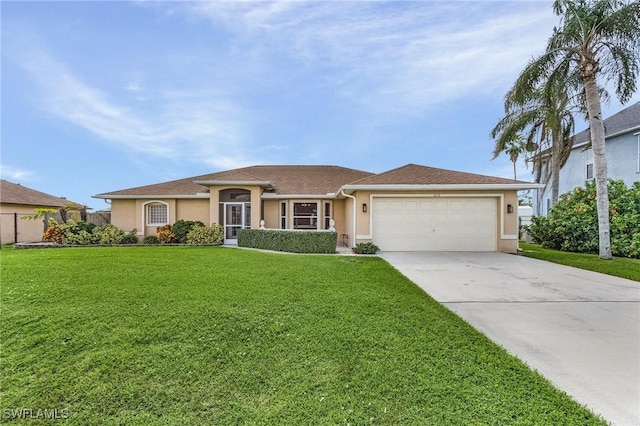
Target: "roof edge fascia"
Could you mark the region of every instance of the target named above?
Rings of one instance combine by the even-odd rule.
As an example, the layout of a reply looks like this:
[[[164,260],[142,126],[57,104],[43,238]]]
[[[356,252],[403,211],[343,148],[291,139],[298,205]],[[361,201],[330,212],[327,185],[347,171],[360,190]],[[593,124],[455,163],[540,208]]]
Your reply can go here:
[[[270,200],[281,199],[336,199],[336,193],[314,194],[286,194],[266,193],[262,193],[262,199]]]
[[[93,195],[92,198],[101,199],[163,199],[167,198],[176,199],[196,199],[209,198],[211,194],[207,193],[198,193],[193,195],[177,194],[167,194],[145,195],[141,194],[135,195],[125,195],[107,194],[103,194]]]
[[[517,190],[543,188],[543,184],[523,182],[514,184],[386,184],[364,185],[345,185],[340,188],[346,192],[351,193],[357,191],[378,191],[382,190],[393,191],[407,191],[430,190]]]

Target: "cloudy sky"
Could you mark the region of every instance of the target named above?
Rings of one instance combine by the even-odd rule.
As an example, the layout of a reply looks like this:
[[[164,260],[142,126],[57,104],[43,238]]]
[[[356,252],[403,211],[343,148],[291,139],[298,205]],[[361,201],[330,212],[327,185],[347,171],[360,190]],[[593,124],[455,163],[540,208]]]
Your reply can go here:
[[[127,2],[123,1],[3,1],[1,5],[2,43],[2,135],[1,178],[100,209],[108,206],[90,195],[255,164],[329,164],[380,172],[410,163],[512,178],[512,167],[507,157],[490,161],[493,142],[488,134],[502,114],[503,95],[530,58],[540,53],[558,20],[547,1],[348,1]],[[605,117],[623,108],[615,101],[604,108]],[[520,164],[518,177],[529,181],[532,175]]]

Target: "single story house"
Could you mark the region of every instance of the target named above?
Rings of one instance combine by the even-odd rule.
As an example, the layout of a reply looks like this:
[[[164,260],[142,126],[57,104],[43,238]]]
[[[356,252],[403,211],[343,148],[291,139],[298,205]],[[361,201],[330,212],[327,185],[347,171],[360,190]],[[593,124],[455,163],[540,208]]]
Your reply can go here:
[[[70,205],[78,206],[78,204],[71,202],[65,198],[55,196],[29,188],[25,186],[7,181],[2,179],[0,183],[0,244],[24,242],[33,242],[42,241],[44,226],[43,220],[24,220],[25,216],[33,216],[39,208],[57,209]]]
[[[537,184],[507,179],[410,164],[378,174],[336,166],[304,165],[269,165],[253,166],[134,188],[93,195],[111,203],[112,224],[124,230],[138,229],[138,236],[156,235],[156,227],[173,223],[180,219],[223,224],[225,231],[225,244],[234,244],[238,230],[242,228],[258,228],[263,224],[266,228],[294,230],[327,230],[333,224],[336,231],[349,246],[371,241],[386,251],[489,251],[516,252],[518,235],[517,191],[541,186]]]

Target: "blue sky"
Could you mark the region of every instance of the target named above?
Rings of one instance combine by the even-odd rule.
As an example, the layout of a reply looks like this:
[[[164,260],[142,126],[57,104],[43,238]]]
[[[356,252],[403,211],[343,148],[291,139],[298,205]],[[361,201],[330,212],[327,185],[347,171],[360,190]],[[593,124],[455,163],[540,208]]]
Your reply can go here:
[[[490,161],[493,143],[488,133],[503,114],[502,97],[529,59],[541,52],[558,18],[552,13],[550,2],[536,1],[401,1],[165,2],[83,1],[55,2],[1,2],[2,35],[2,129],[1,166],[2,178],[100,209],[109,207],[101,200],[90,198],[94,194],[257,164],[329,164],[380,172],[410,163],[512,178],[512,166],[506,157]],[[605,117],[623,108],[614,100],[604,107]],[[529,181],[532,175],[520,164],[518,178]],[[629,104],[640,99],[637,93]]]

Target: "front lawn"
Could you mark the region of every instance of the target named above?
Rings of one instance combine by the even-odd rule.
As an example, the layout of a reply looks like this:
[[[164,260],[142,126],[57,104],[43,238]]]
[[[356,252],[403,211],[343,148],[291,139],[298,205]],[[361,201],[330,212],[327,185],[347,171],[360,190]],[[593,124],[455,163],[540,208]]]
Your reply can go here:
[[[107,247],[34,250],[1,250],[2,312],[0,368],[3,420],[28,409],[33,416],[40,410],[59,410],[71,424],[204,424],[419,424],[537,424],[583,425],[604,423],[432,299],[380,258],[280,254],[211,247]]]
[[[602,260],[595,254],[576,253],[544,248],[539,245],[520,242],[521,253],[525,256],[570,266],[602,273],[623,278],[640,281],[640,259],[615,257],[611,260]]]

